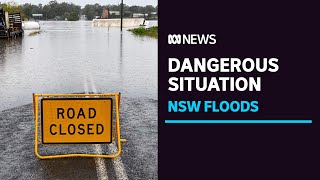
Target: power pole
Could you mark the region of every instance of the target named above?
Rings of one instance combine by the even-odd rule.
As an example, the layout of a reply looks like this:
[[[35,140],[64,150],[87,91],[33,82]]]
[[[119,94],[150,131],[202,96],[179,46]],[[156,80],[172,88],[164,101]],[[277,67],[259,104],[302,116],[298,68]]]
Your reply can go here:
[[[121,31],[122,33],[123,23],[123,0],[121,0],[121,13],[120,11],[121,15],[120,13],[121,21]]]

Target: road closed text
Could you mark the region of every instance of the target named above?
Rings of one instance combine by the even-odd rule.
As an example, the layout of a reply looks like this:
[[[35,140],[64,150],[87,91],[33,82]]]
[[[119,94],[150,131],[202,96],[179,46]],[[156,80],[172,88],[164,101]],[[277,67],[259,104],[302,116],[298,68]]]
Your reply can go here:
[[[42,121],[42,139],[43,143],[110,143],[112,138],[112,98],[84,98],[62,99],[51,99],[47,98],[42,100],[42,115],[41,113]]]
[[[50,125],[50,134],[55,135],[75,135],[73,134],[77,133],[80,135],[92,135],[96,134],[98,135],[103,134],[104,130],[105,129],[103,124],[97,123],[99,124],[93,124],[90,119],[94,119],[96,115],[96,111],[95,108],[91,108],[85,109],[82,108],[78,109],[70,108],[66,109],[62,108],[57,108],[57,122],[64,121],[69,121],[75,119],[79,120],[79,118],[83,118],[83,119],[87,120],[88,123],[73,124],[74,123],[55,123]]]

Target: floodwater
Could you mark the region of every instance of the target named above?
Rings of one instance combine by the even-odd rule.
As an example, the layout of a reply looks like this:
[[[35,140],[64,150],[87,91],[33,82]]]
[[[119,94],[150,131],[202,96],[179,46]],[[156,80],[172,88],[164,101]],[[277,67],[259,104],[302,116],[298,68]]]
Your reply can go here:
[[[10,40],[0,39],[0,140],[3,144],[0,144],[0,179],[108,179],[112,180],[119,179],[158,179],[158,164],[157,159],[158,155],[157,106],[157,39],[145,37],[138,37],[132,34],[125,28],[121,34],[119,28],[100,28],[92,27],[91,22],[80,21],[76,22],[40,22],[41,28],[40,32],[34,31],[26,31],[24,37]],[[121,92],[121,136],[129,141],[122,144],[123,150],[121,156],[115,159],[71,158],[52,160],[39,160],[34,153],[34,125],[32,99],[32,93],[83,93],[87,92],[110,93]],[[96,145],[52,146],[41,145],[39,152],[44,153],[76,153],[90,152],[95,153],[99,151]],[[108,144],[99,146],[103,153],[113,151],[113,146]]]
[[[0,39],[0,92],[1,96],[0,105],[0,111],[11,108],[30,103],[32,102],[32,93],[76,93],[96,91],[102,93],[109,93],[120,92],[127,97],[145,97],[157,100],[157,39],[145,37],[138,37],[134,35],[125,28],[122,33],[118,27],[102,28],[92,27],[91,22],[87,21],[68,22],[60,21],[54,21],[52,22],[44,21],[40,23],[41,29],[39,33],[26,31],[24,37],[10,40],[4,39]],[[90,88],[93,83],[94,89]]]

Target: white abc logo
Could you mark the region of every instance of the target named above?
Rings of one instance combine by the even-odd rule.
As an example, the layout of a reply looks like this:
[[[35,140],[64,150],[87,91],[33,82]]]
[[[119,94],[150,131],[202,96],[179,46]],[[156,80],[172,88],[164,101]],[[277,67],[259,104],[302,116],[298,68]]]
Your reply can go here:
[[[181,44],[181,35],[177,34],[171,34],[173,35],[169,34],[168,37],[168,44]]]

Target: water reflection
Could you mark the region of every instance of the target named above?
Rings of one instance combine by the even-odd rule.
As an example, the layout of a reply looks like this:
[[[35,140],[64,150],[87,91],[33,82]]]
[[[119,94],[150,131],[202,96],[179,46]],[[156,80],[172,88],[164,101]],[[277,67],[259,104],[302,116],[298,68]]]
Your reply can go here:
[[[40,22],[41,26],[41,33],[34,36],[28,36],[28,31],[23,38],[14,39],[10,41],[4,40],[0,40],[0,94],[2,95],[0,103],[0,111],[9,108],[29,103],[31,103],[31,93],[63,93],[84,92],[86,87],[91,92],[94,88],[99,92],[121,92],[126,96],[142,96],[157,99],[157,40],[155,39],[137,37],[133,35],[125,29],[120,34],[120,29],[111,27],[107,28],[93,28],[91,22],[81,21],[76,22]]]
[[[0,68],[3,68],[4,65],[7,58],[7,57],[10,58],[10,55],[13,54],[18,53],[16,54],[21,54],[22,42],[22,38],[16,38],[12,39],[9,39],[11,40],[5,39],[0,39]]]
[[[123,75],[122,71],[123,67],[123,61],[122,63],[123,57],[123,35],[121,31],[120,36],[120,55],[119,60],[120,64],[119,62],[120,66],[120,74],[122,80],[122,73]]]

